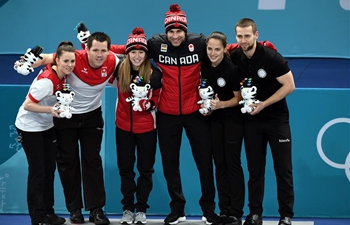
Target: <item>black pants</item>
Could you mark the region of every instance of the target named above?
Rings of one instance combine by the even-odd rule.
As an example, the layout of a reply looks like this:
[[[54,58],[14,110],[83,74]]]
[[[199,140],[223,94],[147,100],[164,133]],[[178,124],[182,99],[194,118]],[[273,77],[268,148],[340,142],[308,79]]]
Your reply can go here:
[[[59,173],[65,196],[66,206],[69,212],[74,210],[83,208],[82,195],[82,189],[81,184],[83,185],[84,195],[85,209],[90,210],[99,207],[104,207],[106,198],[105,193],[104,183],[102,162],[100,154],[104,123],[102,116],[101,107],[91,112],[83,114],[73,114],[72,118],[68,119],[64,118],[54,118],[55,127],[57,132],[58,146],[57,164]],[[79,151],[79,144],[80,146],[80,154]]]
[[[139,134],[135,134],[131,132],[124,131],[116,127],[117,162],[121,179],[121,191],[123,195],[121,202],[123,206],[123,210],[127,210],[141,212],[146,212],[146,209],[149,208],[148,201],[149,195],[153,187],[152,176],[154,172],[154,167],[156,150],[157,136],[156,129],[149,132]],[[135,176],[134,167],[137,156],[137,162],[136,166],[140,176],[137,179],[137,184],[135,181]],[[134,154],[137,147],[136,155]],[[135,201],[135,193],[136,195],[136,204]]]
[[[269,143],[271,150],[273,161],[277,184],[277,195],[279,207],[279,212],[282,217],[293,217],[294,194],[293,185],[291,146],[291,133],[289,123],[273,123],[263,122],[253,118],[245,120],[245,133],[244,140],[246,152],[249,174],[248,188],[249,192],[249,206],[251,214],[262,214],[263,210],[264,182],[267,148],[267,143]]]
[[[233,118],[216,118],[211,120],[211,125],[212,147],[216,172],[216,178],[218,193],[219,207],[221,215],[234,216],[238,218],[242,218],[244,205],[245,191],[244,176],[241,164],[241,153],[243,138],[243,118]]]
[[[32,224],[36,224],[46,217],[46,214],[53,214],[54,212],[53,205],[54,207],[54,178],[56,166],[56,161],[55,163],[57,148],[56,136],[55,133],[54,128],[40,132],[26,132],[17,128],[19,138],[18,139],[21,143],[27,158],[28,164],[27,198],[28,209]]]
[[[157,121],[159,144],[161,153],[164,176],[167,182],[168,191],[171,198],[170,207],[172,211],[180,213],[184,212],[184,209],[186,201],[183,193],[179,167],[180,149],[183,129],[184,129],[189,140],[193,155],[199,174],[200,178],[202,195],[199,201],[201,208],[203,212],[215,211],[215,191],[213,169],[213,163],[211,151],[210,130],[209,123],[204,116],[197,112],[187,115],[179,115],[175,116],[157,112]]]

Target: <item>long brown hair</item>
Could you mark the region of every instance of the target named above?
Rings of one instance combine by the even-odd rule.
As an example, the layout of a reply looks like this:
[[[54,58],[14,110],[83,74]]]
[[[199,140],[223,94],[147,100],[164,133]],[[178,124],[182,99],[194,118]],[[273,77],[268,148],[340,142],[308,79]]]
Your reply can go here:
[[[129,54],[127,54],[125,59],[124,60],[120,65],[118,71],[119,91],[122,93],[130,93],[131,73],[131,66]],[[147,55],[145,59],[142,63],[139,68],[139,76],[143,76],[145,83],[149,83],[150,81],[151,75],[152,73],[151,64],[147,57]]]

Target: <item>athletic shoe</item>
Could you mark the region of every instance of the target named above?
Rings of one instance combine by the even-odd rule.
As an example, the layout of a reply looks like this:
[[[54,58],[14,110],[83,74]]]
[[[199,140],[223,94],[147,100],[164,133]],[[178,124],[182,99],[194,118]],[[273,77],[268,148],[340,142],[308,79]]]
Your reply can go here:
[[[218,223],[216,224],[221,225],[225,225],[226,221],[227,223],[228,217],[224,214],[223,214],[219,216]]]
[[[60,225],[65,223],[67,221],[64,218],[60,217],[53,213],[54,214],[47,214],[46,217],[48,218],[48,222],[54,225]]]
[[[249,214],[245,219],[244,225],[261,225],[263,224],[262,220],[262,216],[261,215],[253,214]]]
[[[180,213],[180,214],[176,212],[172,212],[165,218],[164,223],[164,224],[168,224],[172,225],[177,224],[180,222],[182,222],[186,221],[186,217],[184,213]]]
[[[229,225],[242,225],[242,221],[241,218],[238,218],[234,216],[229,216],[227,219],[227,220],[226,224]]]
[[[219,216],[213,211],[209,211],[211,212],[204,212],[203,216],[202,217],[202,221],[204,222],[208,225],[215,224],[219,221]]]
[[[125,210],[123,213],[123,215],[120,222],[122,224],[132,224],[134,221],[135,217],[134,213],[129,210]]]
[[[70,212],[70,219],[71,223],[84,223],[84,218],[81,212],[81,209],[77,209]]]
[[[280,220],[278,224],[279,225],[291,225],[292,224],[291,219],[290,217],[283,217],[285,218],[280,218]]]
[[[103,208],[96,208],[92,210],[90,210],[89,221],[95,223],[97,225],[106,225],[110,224],[110,222],[106,215],[104,213],[102,209]]]
[[[139,224],[146,224],[147,222],[146,216],[145,212],[137,212],[135,218],[134,223]]]

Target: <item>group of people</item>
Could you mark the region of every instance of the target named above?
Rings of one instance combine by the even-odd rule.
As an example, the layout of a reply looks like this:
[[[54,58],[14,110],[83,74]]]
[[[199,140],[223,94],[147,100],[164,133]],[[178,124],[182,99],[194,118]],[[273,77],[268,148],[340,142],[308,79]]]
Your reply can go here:
[[[227,44],[227,37],[222,32],[216,31],[207,36],[187,32],[187,17],[177,4],[172,4],[165,16],[165,33],[156,34],[147,40],[143,28],[135,28],[128,38],[126,45],[112,45],[109,36],[102,32],[94,32],[86,39],[84,50],[75,50],[72,44],[63,49],[61,44],[55,54],[41,54],[42,59],[32,66],[46,65],[45,69],[35,79],[19,112],[16,121],[19,137],[26,153],[29,165],[28,184],[28,206],[32,224],[63,224],[66,220],[54,214],[53,183],[56,159],[59,174],[64,192],[66,206],[72,223],[84,223],[82,208],[90,212],[89,221],[98,224],[110,224],[109,220],[102,210],[106,200],[102,164],[100,153],[104,123],[101,108],[101,98],[104,87],[108,84],[117,87],[118,97],[116,105],[116,141],[117,163],[121,180],[123,215],[120,222],[124,224],[145,224],[149,196],[152,186],[157,141],[158,137],[164,175],[171,200],[170,213],[164,220],[164,224],[176,224],[186,220],[185,207],[186,201],[182,189],[179,161],[182,133],[185,129],[199,174],[202,195],[199,201],[203,214],[202,220],[207,224],[220,223],[224,224],[241,225],[245,195],[245,185],[241,159],[241,148],[244,141],[249,173],[248,196],[250,213],[246,216],[244,225],[262,224],[264,184],[267,144],[271,147],[278,188],[278,198],[280,218],[279,225],[290,225],[293,214],[294,198],[291,153],[291,138],[288,109],[285,97],[295,89],[293,76],[285,59],[275,50],[258,43],[258,31],[254,21],[247,18],[241,19],[235,26],[237,44]],[[75,109],[71,119],[59,118],[60,111],[52,108],[55,98],[54,93],[66,83],[76,93],[72,105]],[[243,115],[239,108],[241,81],[250,77],[258,88],[257,98],[261,101],[251,105],[253,111]],[[204,79],[213,88],[215,95],[210,104],[211,111],[204,115],[200,114],[198,87]],[[139,101],[140,110],[135,111],[129,99],[133,98],[130,88],[149,85],[147,97]],[[214,165],[220,215],[215,214],[215,197]],[[136,182],[134,168],[135,160],[139,174]],[[124,58],[120,59],[113,53],[124,54]],[[32,158],[40,159],[40,163],[34,162]]]

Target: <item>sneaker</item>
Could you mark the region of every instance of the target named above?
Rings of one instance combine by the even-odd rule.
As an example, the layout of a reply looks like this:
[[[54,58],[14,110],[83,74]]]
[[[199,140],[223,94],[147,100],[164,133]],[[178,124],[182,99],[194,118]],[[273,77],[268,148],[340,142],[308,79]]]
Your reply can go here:
[[[42,219],[40,223],[37,223],[37,225],[53,225],[49,220],[49,219],[47,216],[46,218]]]
[[[245,219],[244,225],[261,225],[263,224],[262,220],[262,216],[261,215],[253,214],[249,214]]]
[[[219,217],[215,212],[211,211],[209,212],[205,212],[203,216],[202,217],[202,221],[206,223],[208,225],[210,225],[214,223],[215,224],[219,221]]]
[[[226,224],[231,225],[242,225],[242,221],[241,218],[238,218],[234,216],[229,216],[227,219],[227,220]]]
[[[120,221],[121,224],[132,224],[134,221],[135,217],[134,213],[129,210],[125,210],[123,213],[123,215]]]
[[[134,223],[139,224],[146,224],[147,222],[146,216],[145,212],[137,212],[135,218]]]
[[[223,214],[219,216],[218,221],[218,225],[225,225],[226,221],[227,223],[228,217],[224,214]]]
[[[102,209],[103,208],[96,208],[92,210],[90,210],[89,221],[95,223],[97,225],[106,225],[110,224],[110,222],[106,215],[104,213]]]
[[[71,223],[84,223],[84,218],[81,212],[81,209],[77,209],[70,212],[70,219]]]
[[[172,212],[165,218],[164,223],[164,224],[168,224],[172,225],[177,224],[180,222],[182,222],[186,221],[186,217],[184,213],[180,213],[180,214],[176,212]]]
[[[54,225],[60,225],[65,223],[66,221],[67,220],[63,218],[58,216],[57,215],[53,213],[54,214],[47,214],[46,217],[48,218],[48,222]]]
[[[291,219],[290,217],[283,217],[285,218],[280,218],[280,220],[278,224],[279,225],[291,225],[292,224]]]

